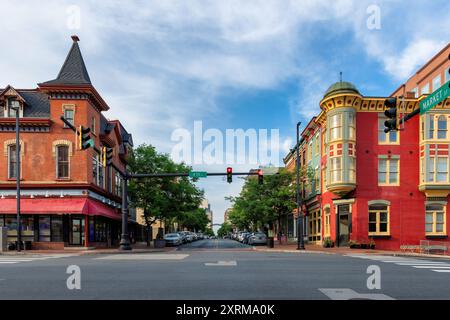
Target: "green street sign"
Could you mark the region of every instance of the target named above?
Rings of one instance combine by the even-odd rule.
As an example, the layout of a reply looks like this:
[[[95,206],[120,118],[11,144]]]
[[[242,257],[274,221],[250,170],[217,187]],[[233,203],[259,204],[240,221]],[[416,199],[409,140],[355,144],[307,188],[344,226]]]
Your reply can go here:
[[[189,172],[189,177],[194,178],[206,178],[207,176],[207,172],[199,171],[193,171]]]
[[[426,98],[421,101],[420,102],[420,114],[422,114],[426,112],[434,107],[445,99],[450,96],[450,81],[446,83]]]

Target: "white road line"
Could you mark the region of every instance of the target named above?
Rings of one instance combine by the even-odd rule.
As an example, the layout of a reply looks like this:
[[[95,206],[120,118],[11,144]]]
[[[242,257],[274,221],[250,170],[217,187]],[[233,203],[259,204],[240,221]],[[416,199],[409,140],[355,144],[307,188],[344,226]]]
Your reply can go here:
[[[442,273],[450,273],[450,270],[444,269],[446,270],[441,269],[439,270],[430,270],[432,271]]]
[[[444,266],[429,265],[427,266],[412,266],[412,267],[420,269],[450,269],[450,265]]]
[[[329,289],[331,288],[319,288],[318,290],[320,291],[332,300],[350,300],[357,299],[380,300],[396,300],[391,297],[384,294],[361,294],[351,289],[347,288]]]
[[[219,261],[216,263],[205,263],[205,266],[237,266],[237,262],[235,261]]]
[[[407,266],[420,265],[446,265],[450,266],[450,264],[446,263],[432,262],[404,262],[400,263],[394,263],[397,265]]]
[[[186,254],[118,254],[114,255],[110,255],[102,257],[96,258],[94,259],[97,260],[182,260],[188,257],[190,255]]]
[[[4,262],[0,262],[0,264],[15,264],[20,262],[9,261],[6,261]]]

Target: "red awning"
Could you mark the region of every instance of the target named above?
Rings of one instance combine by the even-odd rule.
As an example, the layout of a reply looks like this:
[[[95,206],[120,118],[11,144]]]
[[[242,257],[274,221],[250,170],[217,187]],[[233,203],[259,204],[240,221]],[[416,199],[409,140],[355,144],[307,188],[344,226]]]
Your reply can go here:
[[[120,212],[116,209],[111,208],[104,204],[92,199],[80,198],[40,198],[34,199],[26,198],[21,200],[21,214],[40,214],[44,215],[49,214],[54,214],[58,215],[67,214],[77,214],[97,216],[103,216],[120,221]],[[17,209],[16,204],[16,198],[6,198],[4,199],[0,199],[0,214],[15,214]]]

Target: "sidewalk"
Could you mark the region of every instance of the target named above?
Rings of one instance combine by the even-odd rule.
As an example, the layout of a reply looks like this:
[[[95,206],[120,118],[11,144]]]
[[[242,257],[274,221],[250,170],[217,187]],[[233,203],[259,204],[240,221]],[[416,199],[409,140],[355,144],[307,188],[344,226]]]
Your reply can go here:
[[[106,254],[131,254],[148,253],[152,253],[171,252],[176,250],[176,247],[155,248],[146,246],[144,245],[136,244],[132,246],[133,250],[129,251],[120,251],[117,247],[113,248],[85,248],[87,247],[70,248],[63,250],[25,250],[20,252],[14,251],[0,252],[0,256],[3,255],[41,255],[64,254],[68,254],[81,256],[83,255]]]
[[[308,253],[327,254],[333,255],[334,254],[346,255],[350,254],[354,255],[361,254],[382,255],[393,256],[405,256],[418,257],[439,258],[450,259],[450,256],[442,255],[436,255],[419,253],[400,251],[375,250],[369,249],[351,249],[348,247],[341,247],[325,248],[319,245],[305,244],[305,250],[297,250],[297,242],[284,242],[280,245],[278,241],[275,241],[274,248],[269,248],[266,246],[257,246],[253,249],[256,251],[265,252]]]

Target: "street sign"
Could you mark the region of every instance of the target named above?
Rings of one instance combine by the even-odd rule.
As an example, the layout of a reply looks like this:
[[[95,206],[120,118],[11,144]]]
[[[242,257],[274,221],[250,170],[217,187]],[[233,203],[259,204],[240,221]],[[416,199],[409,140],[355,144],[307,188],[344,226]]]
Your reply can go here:
[[[450,81],[448,81],[448,82],[420,102],[420,114],[422,114],[426,112],[434,107],[445,99],[450,96]]]
[[[194,178],[206,178],[207,176],[207,172],[197,171],[193,171],[189,172],[189,177]]]

